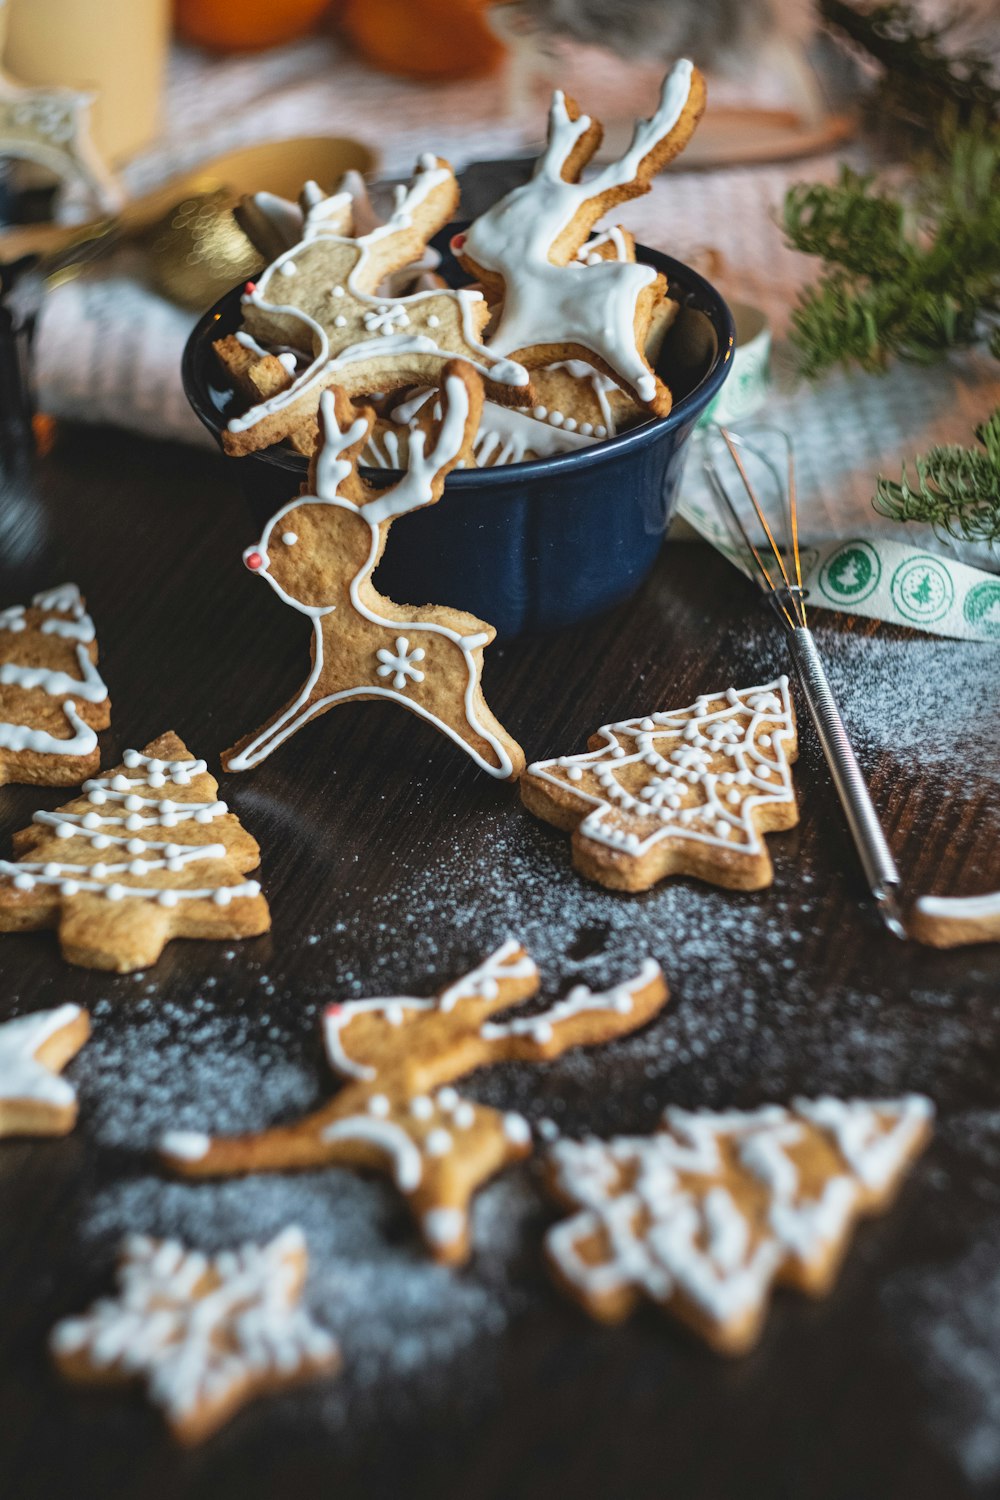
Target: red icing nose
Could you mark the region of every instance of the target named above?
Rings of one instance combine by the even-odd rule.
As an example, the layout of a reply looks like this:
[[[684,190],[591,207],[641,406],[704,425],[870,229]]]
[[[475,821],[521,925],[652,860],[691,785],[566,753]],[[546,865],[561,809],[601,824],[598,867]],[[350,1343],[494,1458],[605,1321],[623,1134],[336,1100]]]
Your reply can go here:
[[[450,244],[452,249],[457,252],[462,249],[466,241],[466,235],[462,232],[452,237]]]
[[[263,558],[260,552],[254,551],[245,555],[244,561],[247,568],[253,571],[260,569],[263,563]]]
[[[245,284],[245,295],[252,295],[256,289],[256,283],[249,279]]]

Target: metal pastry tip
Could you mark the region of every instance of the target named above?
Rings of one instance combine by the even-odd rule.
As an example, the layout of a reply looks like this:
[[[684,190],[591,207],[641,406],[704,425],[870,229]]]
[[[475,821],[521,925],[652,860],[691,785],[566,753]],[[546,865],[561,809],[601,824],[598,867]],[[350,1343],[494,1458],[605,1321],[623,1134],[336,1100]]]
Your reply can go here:
[[[906,940],[908,936],[902,918],[895,889],[888,886],[874,889],[873,893],[878,910],[887,929],[896,937],[902,940]]]

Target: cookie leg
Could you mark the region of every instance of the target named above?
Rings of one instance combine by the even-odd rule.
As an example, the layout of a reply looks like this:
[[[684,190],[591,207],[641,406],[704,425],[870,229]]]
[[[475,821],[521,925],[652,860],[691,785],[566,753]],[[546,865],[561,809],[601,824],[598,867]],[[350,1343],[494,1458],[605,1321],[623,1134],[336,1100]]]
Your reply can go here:
[[[301,693],[260,728],[256,733],[243,738],[220,756],[225,771],[239,772],[253,769],[310,720],[330,706],[330,698],[317,698],[310,694]]]
[[[521,747],[505,730],[486,705],[477,681],[470,689],[464,679],[447,684],[445,690],[425,703],[403,701],[405,706],[428,719],[466,749],[479,766],[494,776],[516,780],[524,770],[525,758]]]

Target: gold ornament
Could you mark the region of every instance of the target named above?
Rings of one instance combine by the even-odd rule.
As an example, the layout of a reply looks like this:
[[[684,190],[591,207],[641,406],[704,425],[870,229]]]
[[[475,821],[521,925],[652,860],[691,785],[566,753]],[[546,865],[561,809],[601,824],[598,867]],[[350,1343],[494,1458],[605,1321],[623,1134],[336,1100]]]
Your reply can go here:
[[[186,307],[202,311],[236,284],[257,275],[266,262],[236,222],[232,211],[237,200],[230,190],[220,188],[193,195],[180,201],[151,228],[145,241],[153,283],[167,296]]]

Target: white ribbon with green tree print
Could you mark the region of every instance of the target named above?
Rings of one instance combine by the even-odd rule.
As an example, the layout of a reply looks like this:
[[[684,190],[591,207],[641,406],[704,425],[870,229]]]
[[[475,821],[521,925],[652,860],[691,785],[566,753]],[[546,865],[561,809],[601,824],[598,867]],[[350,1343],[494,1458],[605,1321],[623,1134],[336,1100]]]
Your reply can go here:
[[[808,592],[808,604],[906,626],[941,636],[980,641],[1000,641],[1000,576],[918,547],[879,536],[865,536],[802,546],[800,554],[804,587]],[[737,553],[719,515],[712,512],[710,499],[683,497],[677,513],[748,576],[753,576],[744,558]]]

